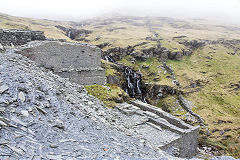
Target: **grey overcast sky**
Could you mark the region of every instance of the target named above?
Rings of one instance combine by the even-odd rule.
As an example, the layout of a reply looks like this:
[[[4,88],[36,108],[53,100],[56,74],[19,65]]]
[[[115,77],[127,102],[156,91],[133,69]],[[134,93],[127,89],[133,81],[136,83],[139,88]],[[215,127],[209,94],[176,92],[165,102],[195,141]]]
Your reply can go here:
[[[110,13],[121,13],[133,15],[150,16],[159,16],[179,18],[199,18],[224,21],[229,23],[233,23],[240,24],[240,0],[63,0],[0,0],[0,12],[16,16],[30,17],[35,18],[41,18],[57,20],[79,20]]]

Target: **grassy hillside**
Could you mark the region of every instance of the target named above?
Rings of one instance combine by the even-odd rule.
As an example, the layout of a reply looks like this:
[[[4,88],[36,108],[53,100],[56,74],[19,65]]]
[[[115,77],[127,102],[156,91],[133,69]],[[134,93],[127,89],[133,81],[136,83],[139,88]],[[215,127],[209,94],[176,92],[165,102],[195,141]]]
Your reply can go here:
[[[220,146],[233,155],[239,157],[240,149],[240,101],[240,89],[238,89],[231,84],[239,84],[240,70],[240,55],[227,55],[228,49],[220,45],[209,45],[200,50],[195,51],[191,57],[186,57],[181,61],[168,61],[169,64],[172,64],[178,78],[182,84],[188,100],[193,101],[196,107],[192,109],[198,114],[202,116],[210,130],[210,134],[206,137],[202,135],[202,138],[207,138],[207,142],[214,145]],[[201,83],[202,87],[192,88],[187,88],[191,83],[197,81]]]
[[[224,150],[228,154],[232,155],[236,157],[240,157],[240,97],[240,79],[240,50],[235,50],[222,44],[208,44],[202,48],[195,50],[191,56],[184,57],[181,61],[168,60],[167,62],[173,69],[182,86],[182,90],[186,98],[194,104],[193,111],[200,115],[204,119],[205,123],[210,130],[210,134],[203,133],[200,140],[204,143],[210,144]],[[178,51],[187,48],[178,41],[187,40],[207,40],[214,41],[220,39],[228,40],[235,39],[240,39],[240,26],[225,25],[219,23],[202,20],[178,20],[170,18],[154,17],[134,17],[108,16],[92,19],[77,23],[75,22],[66,22],[43,20],[15,17],[3,14],[0,14],[0,28],[10,28],[39,30],[44,31],[47,38],[55,38],[64,39],[71,41],[63,30],[54,27],[58,25],[68,28],[85,29],[93,32],[84,36],[84,40],[78,42],[86,42],[94,44],[108,43],[110,44],[102,49],[105,50],[115,47],[120,47],[124,48],[130,45],[132,46],[146,41],[146,44],[136,47],[136,51],[152,47],[156,47],[157,43],[156,41],[147,40],[146,37],[154,38],[152,31],[156,32],[161,39],[160,43],[171,51]],[[172,82],[167,72],[165,73],[161,66],[162,64],[160,60],[155,58],[150,58],[143,62],[138,61],[131,63],[131,56],[125,56],[118,62],[130,66],[139,71],[143,74],[143,80],[148,83],[172,86]],[[120,95],[126,96],[121,89],[116,86],[109,85],[108,88],[99,86],[90,86],[86,87],[89,92],[98,97],[109,107],[113,107],[111,102]],[[160,108],[165,102],[172,106],[171,112],[176,115],[180,115],[186,113],[183,111],[175,110],[175,97],[168,96],[157,104]],[[116,74],[115,69],[107,67],[106,74]],[[240,49],[240,44],[236,44],[235,47]],[[199,85],[191,87],[194,83]],[[146,69],[141,66],[148,66]],[[229,54],[234,52],[235,55]]]
[[[46,37],[51,38],[61,39],[65,39],[70,40],[65,34],[62,30],[58,29],[54,26],[59,25],[69,27],[71,26],[71,22],[52,21],[50,20],[35,19],[19,17],[16,17],[0,13],[0,28],[11,29],[18,29],[33,30],[37,30],[44,31]]]

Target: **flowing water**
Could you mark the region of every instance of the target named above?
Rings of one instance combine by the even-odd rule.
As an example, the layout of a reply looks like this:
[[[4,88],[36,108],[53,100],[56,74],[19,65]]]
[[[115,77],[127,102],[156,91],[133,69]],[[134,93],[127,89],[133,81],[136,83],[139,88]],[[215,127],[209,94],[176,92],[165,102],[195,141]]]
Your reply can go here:
[[[142,87],[142,75],[139,73],[130,68],[125,66],[124,69],[124,74],[126,82],[126,83],[127,84],[122,86],[123,89],[130,97],[138,99],[146,103],[147,103],[147,101],[145,97],[145,92],[143,88]],[[117,65],[117,62],[110,56],[106,55],[105,57],[104,55],[104,59],[109,62],[116,63]]]

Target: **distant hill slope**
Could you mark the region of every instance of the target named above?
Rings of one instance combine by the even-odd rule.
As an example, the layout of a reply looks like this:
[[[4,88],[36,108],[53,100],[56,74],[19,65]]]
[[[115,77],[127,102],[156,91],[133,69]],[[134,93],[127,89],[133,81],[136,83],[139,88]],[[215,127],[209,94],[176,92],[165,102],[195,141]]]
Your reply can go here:
[[[45,35],[49,38],[66,39],[69,37],[65,36],[63,31],[56,28],[55,26],[57,25],[68,26],[66,27],[70,26],[71,23],[69,22],[53,21],[49,20],[35,19],[19,17],[16,17],[5,14],[0,13],[0,28],[13,29],[18,29],[33,30],[37,30],[44,31]]]

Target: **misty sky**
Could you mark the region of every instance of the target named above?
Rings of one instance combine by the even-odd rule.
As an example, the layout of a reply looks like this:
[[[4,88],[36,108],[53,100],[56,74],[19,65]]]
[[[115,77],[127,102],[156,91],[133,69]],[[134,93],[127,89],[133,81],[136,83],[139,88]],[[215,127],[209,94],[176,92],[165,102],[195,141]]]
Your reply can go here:
[[[240,24],[240,0],[63,0],[0,0],[0,12],[10,14],[15,16],[19,16],[37,18],[42,18],[60,20],[79,20],[99,16],[110,13],[121,13],[134,15],[149,16],[158,16],[180,18],[202,18],[206,19],[226,21],[227,22]]]

